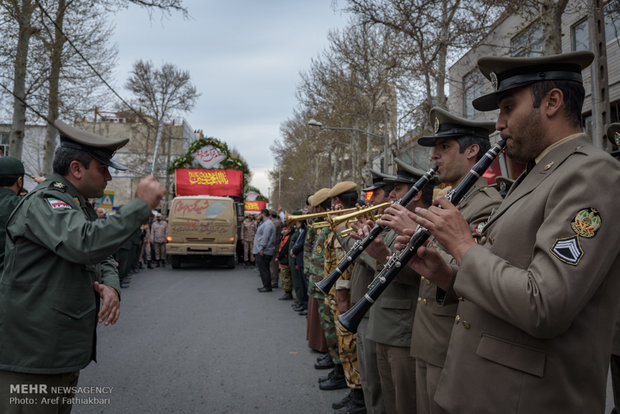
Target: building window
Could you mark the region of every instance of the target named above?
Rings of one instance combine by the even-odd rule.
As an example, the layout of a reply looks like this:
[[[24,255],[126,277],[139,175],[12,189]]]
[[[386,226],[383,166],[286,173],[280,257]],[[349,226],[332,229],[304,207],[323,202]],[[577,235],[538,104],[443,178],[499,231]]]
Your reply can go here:
[[[472,101],[483,94],[483,87],[484,83],[482,75],[477,69],[465,75],[463,79],[463,113],[465,118],[474,118],[479,111],[475,110],[472,104]]]
[[[3,156],[8,155],[9,133],[7,132],[0,132],[0,156]]]
[[[542,32],[542,24],[537,20],[520,33],[513,37],[510,42],[511,54],[514,57],[528,57],[541,56],[543,55]]]
[[[606,43],[620,37],[620,0],[614,0],[606,4],[604,8],[605,22],[605,31]]]
[[[575,51],[590,50],[589,43],[589,25],[587,19],[583,19],[583,20],[574,25],[571,29],[572,37],[572,50]]]

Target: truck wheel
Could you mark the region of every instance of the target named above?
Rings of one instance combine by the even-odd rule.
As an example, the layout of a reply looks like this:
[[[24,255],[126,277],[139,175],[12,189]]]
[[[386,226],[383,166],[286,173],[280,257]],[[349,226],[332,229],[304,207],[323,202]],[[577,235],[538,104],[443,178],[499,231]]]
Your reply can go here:
[[[172,255],[171,257],[170,255],[171,261],[171,265],[173,269],[177,269],[181,267],[181,257],[177,255]]]

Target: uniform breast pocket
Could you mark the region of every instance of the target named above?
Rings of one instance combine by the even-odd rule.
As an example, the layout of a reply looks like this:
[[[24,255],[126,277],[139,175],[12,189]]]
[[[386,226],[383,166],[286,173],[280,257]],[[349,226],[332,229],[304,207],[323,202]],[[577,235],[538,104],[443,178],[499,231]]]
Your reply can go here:
[[[543,377],[546,358],[546,354],[544,351],[507,341],[497,337],[483,333],[477,349],[476,354],[483,358],[505,366],[514,369],[539,377]]]

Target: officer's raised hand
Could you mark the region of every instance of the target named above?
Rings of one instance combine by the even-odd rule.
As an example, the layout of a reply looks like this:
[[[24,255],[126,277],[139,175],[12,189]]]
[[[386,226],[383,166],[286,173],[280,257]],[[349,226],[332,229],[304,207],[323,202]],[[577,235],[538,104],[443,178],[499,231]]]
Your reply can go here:
[[[159,207],[161,199],[164,197],[166,191],[164,187],[157,181],[155,177],[151,176],[147,176],[140,181],[137,188],[136,192],[136,196],[146,202],[149,207],[153,209]]]

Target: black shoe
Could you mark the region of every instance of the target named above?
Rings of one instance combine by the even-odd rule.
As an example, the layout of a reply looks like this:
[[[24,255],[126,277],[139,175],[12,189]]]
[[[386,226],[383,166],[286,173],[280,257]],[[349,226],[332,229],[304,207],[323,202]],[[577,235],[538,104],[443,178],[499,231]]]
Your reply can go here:
[[[346,380],[343,374],[342,375],[338,375],[331,378],[325,381],[319,383],[319,389],[324,390],[334,390],[343,389],[347,388]]]
[[[261,287],[262,288],[257,288],[258,291],[262,293],[265,292],[271,292],[272,290],[271,288],[267,288]]]
[[[299,305],[300,306],[293,306],[292,309],[296,312],[302,311],[304,309],[303,306]]]
[[[278,288],[278,284],[272,284],[272,288]]]
[[[284,295],[277,299],[282,300],[292,300],[293,298],[291,294],[292,293],[284,293]]]
[[[160,266],[160,262],[158,261],[156,261],[156,266],[155,267],[159,268]]]
[[[319,362],[323,360],[330,359],[331,359],[329,353],[324,353],[315,359],[317,360],[315,361]]]
[[[344,398],[339,401],[332,404],[332,408],[337,410],[347,406],[353,397],[353,390],[351,390]]]
[[[307,310],[304,309],[298,312],[298,314],[302,316],[306,316],[308,314]]]
[[[325,358],[318,361],[314,364],[315,369],[330,369],[335,367],[335,365],[330,356],[329,358]]]
[[[128,283],[123,282],[123,283],[120,284],[120,287],[123,288],[127,288],[131,285]]]
[[[351,398],[346,404],[346,405],[336,411],[335,410],[335,414],[366,414],[366,409],[363,395],[363,391],[360,389],[352,389],[349,394]]]

